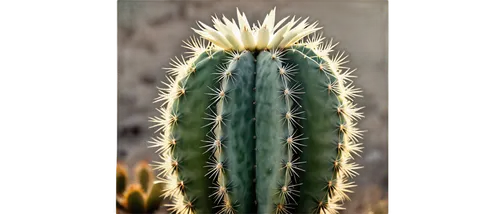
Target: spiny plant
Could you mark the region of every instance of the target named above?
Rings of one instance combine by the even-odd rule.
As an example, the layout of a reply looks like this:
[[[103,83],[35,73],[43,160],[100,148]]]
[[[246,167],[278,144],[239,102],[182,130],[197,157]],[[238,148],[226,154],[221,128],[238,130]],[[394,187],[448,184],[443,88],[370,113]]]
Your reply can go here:
[[[154,176],[151,168],[147,162],[141,161],[135,166],[135,175],[136,183],[129,184],[128,172],[127,168],[124,164],[120,163],[117,164],[117,171],[116,184],[117,196],[116,203],[117,209],[130,213],[152,213],[160,207],[162,199],[161,195],[163,189],[162,184],[154,183]]]
[[[163,160],[157,164],[159,182],[166,184],[163,195],[171,198],[172,203],[166,205],[171,212],[184,214],[199,213],[337,213],[355,185],[351,180],[359,166],[353,162],[353,155],[359,155],[362,148],[359,142],[362,132],[356,126],[356,122],[363,116],[353,99],[360,96],[361,91],[353,86],[351,78],[355,69],[346,68],[347,56],[344,52],[336,52],[332,57],[328,56],[337,44],[333,40],[325,41],[319,31],[318,22],[308,23],[308,19],[292,18],[289,22],[287,17],[275,24],[275,9],[272,9],[261,24],[250,26],[245,14],[237,10],[238,25],[234,19],[213,17],[214,28],[199,21],[199,29],[193,29],[201,38],[192,37],[183,45],[189,50],[188,57],[175,58],[168,69],[166,88],[159,88],[159,97],[154,101],[163,103],[158,110],[161,115],[150,118],[159,133],[151,142]]]

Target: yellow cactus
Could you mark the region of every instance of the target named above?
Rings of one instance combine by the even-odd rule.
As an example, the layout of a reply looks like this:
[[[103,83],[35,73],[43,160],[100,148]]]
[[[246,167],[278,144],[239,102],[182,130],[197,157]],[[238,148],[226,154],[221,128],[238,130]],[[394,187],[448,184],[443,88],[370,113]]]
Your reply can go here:
[[[128,172],[127,168],[124,164],[120,163],[117,164],[117,195],[116,202],[117,210],[121,210],[130,213],[152,213],[159,208],[162,200],[161,194],[163,187],[160,183],[154,183],[154,175],[152,169],[146,161],[141,161],[136,166],[134,170],[135,174],[135,183],[128,184]]]

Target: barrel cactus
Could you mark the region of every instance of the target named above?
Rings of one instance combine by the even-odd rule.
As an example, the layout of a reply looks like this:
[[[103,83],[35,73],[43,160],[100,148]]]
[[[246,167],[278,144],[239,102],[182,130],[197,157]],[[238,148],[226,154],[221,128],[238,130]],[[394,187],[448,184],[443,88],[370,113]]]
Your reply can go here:
[[[141,161],[136,166],[134,170],[135,178],[135,182],[130,180],[128,176],[128,167],[122,163],[117,163],[116,186],[117,193],[116,200],[116,205],[117,211],[123,211],[127,213],[153,213],[160,207],[162,200],[161,196],[163,187],[161,183],[153,183],[154,178],[152,170],[147,161]]]
[[[336,44],[331,40],[326,41],[317,31],[321,29],[316,22],[308,24],[308,19],[286,17],[275,24],[275,8],[265,18],[263,22],[251,27],[244,13],[237,10],[238,23],[233,19],[213,17],[214,28],[199,21],[199,29],[193,29],[201,38],[192,37],[184,43],[189,50],[188,56],[172,60],[171,67],[166,69],[168,73],[164,88],[159,87],[159,97],[154,101],[161,102],[160,116],[150,118],[158,133],[150,143],[157,149],[162,161],[156,163],[159,173],[157,182],[165,183],[164,196],[171,198],[172,203],[166,205],[172,213],[337,213],[355,185],[351,180],[360,166],[353,162],[353,155],[359,155],[362,148],[359,140],[363,132],[356,127],[357,121],[363,116],[353,99],[360,96],[360,91],[352,83],[354,69],[346,68],[347,55],[340,51],[330,56]]]

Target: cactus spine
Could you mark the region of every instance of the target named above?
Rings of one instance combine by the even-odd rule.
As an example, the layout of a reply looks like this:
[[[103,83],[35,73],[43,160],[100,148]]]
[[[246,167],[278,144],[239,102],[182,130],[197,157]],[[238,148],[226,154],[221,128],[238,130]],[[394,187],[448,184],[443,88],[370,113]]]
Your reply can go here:
[[[190,55],[187,59],[181,57],[172,61],[165,88],[161,88],[156,102],[162,102],[159,116],[150,119],[159,133],[151,142],[158,150],[162,161],[157,163],[160,182],[165,184],[164,196],[172,198],[172,204],[167,204],[169,210],[176,213],[337,213],[354,184],[350,180],[360,167],[353,162],[353,154],[359,155],[362,148],[358,141],[362,133],[356,126],[356,121],[363,117],[359,107],[353,104],[353,98],[360,96],[361,91],[352,85],[353,71],[345,66],[347,56],[338,51],[333,58],[328,57],[336,45],[332,40],[325,42],[320,34],[311,35],[320,29],[317,24],[294,18],[287,22],[287,17],[275,24],[275,9],[273,9],[259,26],[251,28],[244,13],[237,11],[238,23],[225,17],[213,19],[215,29],[199,21],[199,29],[193,30],[203,38],[192,38],[185,43]]]

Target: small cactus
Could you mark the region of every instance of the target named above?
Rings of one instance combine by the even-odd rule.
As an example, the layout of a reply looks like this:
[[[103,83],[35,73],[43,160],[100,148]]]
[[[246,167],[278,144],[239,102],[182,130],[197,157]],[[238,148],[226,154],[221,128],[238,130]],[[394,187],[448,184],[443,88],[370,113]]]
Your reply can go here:
[[[117,209],[130,213],[152,213],[158,209],[162,200],[161,194],[163,189],[162,184],[156,183],[153,182],[154,176],[151,168],[146,161],[142,161],[135,166],[135,173],[136,183],[128,184],[128,174],[126,166],[121,163],[117,163],[117,199],[116,201]]]
[[[387,214],[388,212],[388,200],[386,199],[384,199],[379,201],[375,204],[371,205],[370,206],[368,210],[367,214]]]
[[[156,102],[161,102],[160,115],[151,119],[160,134],[151,141],[163,160],[157,164],[159,181],[165,184],[163,195],[171,198],[173,203],[167,205],[172,213],[190,214],[195,213],[337,213],[354,184],[351,180],[359,166],[353,162],[353,154],[358,156],[362,148],[359,142],[362,132],[356,126],[356,121],[363,117],[360,107],[353,103],[353,98],[359,97],[361,91],[353,86],[351,78],[354,70],[346,67],[347,57],[343,52],[338,52],[332,57],[328,57],[336,45],[332,40],[325,42],[321,34],[315,34],[320,28],[317,22],[309,24],[306,19],[301,20],[294,17],[289,21],[285,18],[275,24],[275,9],[273,9],[259,25],[251,27],[244,13],[237,11],[238,23],[225,17],[213,17],[214,28],[199,22],[200,29],[193,30],[203,38],[192,38],[185,42],[189,56],[174,59],[168,69],[166,88],[161,88]]]

